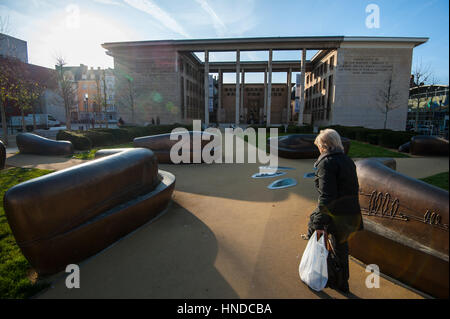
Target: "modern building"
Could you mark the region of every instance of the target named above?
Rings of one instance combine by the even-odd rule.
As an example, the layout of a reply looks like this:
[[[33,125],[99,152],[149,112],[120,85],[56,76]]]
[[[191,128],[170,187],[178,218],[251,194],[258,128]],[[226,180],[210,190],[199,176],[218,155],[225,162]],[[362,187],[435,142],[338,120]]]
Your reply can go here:
[[[421,85],[421,86],[412,86],[409,91],[407,129],[415,130],[416,128],[421,134],[438,135],[448,137],[449,105],[449,85]]]
[[[17,59],[24,63],[28,63],[27,42],[23,40],[15,38],[11,36],[4,34],[0,33],[0,56],[7,57],[12,57]]]
[[[219,123],[247,124],[251,115],[260,122],[263,117],[268,125],[290,123],[321,125],[360,125],[372,128],[383,128],[386,116],[383,98],[386,92],[395,93],[395,101],[391,98],[387,119],[387,129],[404,130],[406,126],[412,54],[414,47],[426,42],[429,38],[324,36],[326,37],[296,37],[172,40],[107,43],[102,45],[114,59],[114,68],[118,74],[116,91],[121,97],[133,96],[133,105],[126,99],[117,100],[119,114],[126,120],[141,123],[150,122],[152,118],[159,117],[162,123],[189,122],[193,119],[201,119],[209,125],[211,113],[216,112]],[[281,97],[272,94],[272,88],[282,88],[272,83],[272,72],[283,72],[287,74],[284,90],[289,90],[292,72],[301,72],[299,104],[298,112],[292,116],[292,105],[289,94],[285,95],[285,101],[275,102]],[[264,99],[256,99],[244,102],[246,72],[264,72]],[[208,98],[208,82],[210,72],[218,75],[219,96],[216,110],[210,113]],[[273,52],[278,50],[300,50],[302,55],[296,61],[273,61]],[[269,61],[240,61],[240,54],[244,51],[269,51]],[[209,62],[210,52],[236,52],[236,62]],[[223,85],[223,75],[227,72],[236,74],[233,98],[229,98],[230,85]],[[305,59],[307,50],[317,52],[310,61]],[[203,52],[205,57],[202,62],[194,52]]]

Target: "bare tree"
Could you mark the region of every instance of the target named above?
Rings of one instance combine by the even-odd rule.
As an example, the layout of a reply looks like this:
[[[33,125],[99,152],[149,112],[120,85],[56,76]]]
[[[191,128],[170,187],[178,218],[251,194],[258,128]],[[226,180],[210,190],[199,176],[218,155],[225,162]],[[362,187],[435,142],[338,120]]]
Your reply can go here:
[[[424,64],[421,58],[415,65],[412,73],[415,86],[417,87],[421,87],[425,85],[429,82],[430,79],[436,79],[432,76],[431,65],[429,64]],[[419,109],[420,101],[420,96],[418,93],[417,98],[417,103],[415,121],[415,129],[414,129],[417,133],[418,129],[419,115],[420,107]]]
[[[66,118],[66,126],[68,130],[71,130],[71,112],[72,108],[76,103],[76,93],[77,95],[76,85],[73,79],[64,71],[64,67],[66,64],[65,60],[61,56],[57,58],[56,68],[57,72],[57,79],[58,81],[60,94],[63,99],[64,103],[65,112]]]
[[[119,90],[117,95],[120,100],[125,107],[130,109],[131,113],[131,122],[135,124],[135,114],[136,98],[136,94],[133,77],[120,71],[115,70],[116,79],[122,83]],[[125,84],[123,81],[120,80],[125,80]]]
[[[3,142],[8,146],[8,128],[7,126],[5,104],[9,94],[11,81],[9,79],[11,75],[9,71],[9,61],[5,60],[0,63],[0,113],[2,125],[3,137]],[[3,46],[4,34],[9,33],[10,29],[9,17],[0,17],[0,46]]]
[[[108,128],[109,121],[107,111],[107,95],[106,76],[106,71],[104,70],[102,70],[102,75],[103,93],[103,106],[105,117],[105,127]]]
[[[392,72],[387,82],[385,87],[379,90],[376,100],[379,102],[378,107],[384,115],[384,129],[388,128],[387,127],[388,114],[393,110],[399,108],[402,104],[398,104],[399,92],[393,88],[392,81]]]

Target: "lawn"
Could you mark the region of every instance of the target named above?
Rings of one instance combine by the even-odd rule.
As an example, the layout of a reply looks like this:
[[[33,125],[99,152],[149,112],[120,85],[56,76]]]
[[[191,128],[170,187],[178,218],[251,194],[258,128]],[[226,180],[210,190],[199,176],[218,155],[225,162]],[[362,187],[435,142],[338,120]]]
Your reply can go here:
[[[352,158],[357,158],[380,157],[389,157],[406,158],[411,157],[406,154],[395,151],[379,146],[361,142],[353,140],[351,140],[350,150],[349,151],[348,156]]]
[[[32,270],[30,265],[22,254],[20,249],[17,245],[10,228],[3,208],[3,197],[5,192],[10,188],[15,185],[25,181],[31,179],[50,173],[52,171],[46,170],[19,168],[11,168],[0,171],[0,197],[2,200],[0,204],[0,299],[9,298],[27,298],[33,295],[47,286],[49,284],[38,282],[34,282],[36,279],[36,275]]]
[[[131,148],[133,147],[133,143],[129,142],[131,143],[120,144],[107,146],[97,147],[99,148],[94,148],[88,151],[76,153],[73,156],[73,158],[85,160],[90,160],[95,158],[95,154],[99,149],[103,149],[122,148]]]
[[[424,178],[420,179],[423,181],[430,184],[446,190],[448,191],[449,189],[449,172],[445,172],[441,173]]]

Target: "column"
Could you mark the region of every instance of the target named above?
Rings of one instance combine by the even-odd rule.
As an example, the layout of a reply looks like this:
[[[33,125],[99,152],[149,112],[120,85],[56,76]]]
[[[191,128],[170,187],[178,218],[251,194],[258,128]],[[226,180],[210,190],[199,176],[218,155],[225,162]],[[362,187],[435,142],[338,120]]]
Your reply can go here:
[[[240,108],[239,106],[240,98],[240,55],[240,49],[236,50],[236,91],[235,98],[236,96],[235,115],[235,125],[239,125],[239,114]]]
[[[244,111],[244,98],[245,92],[244,94],[245,88],[245,71],[243,68],[241,71],[241,82],[240,103],[240,115],[244,121],[245,116]]]
[[[205,126],[208,127],[209,125],[209,54],[208,50],[205,50],[205,60],[204,79],[204,91],[205,101],[204,106],[205,104]]]
[[[264,72],[264,110],[263,114],[266,119],[267,117],[267,67]]]
[[[184,63],[183,68],[183,96],[184,110],[183,118],[186,119],[187,119],[187,110],[188,106],[187,95],[187,74],[186,69],[187,65],[188,64]]]
[[[306,63],[306,49],[302,49],[301,71],[301,72],[300,82],[300,86],[299,108],[298,125],[301,126],[303,125],[303,118],[305,102],[304,92],[305,90],[305,83]]]
[[[286,124],[289,124],[291,112],[291,78],[292,76],[291,69],[290,67],[287,73],[287,89],[288,87],[287,94],[287,107]]]
[[[223,77],[223,73],[221,69],[219,69],[218,90],[218,108],[217,112],[218,122],[222,122],[223,121],[222,116],[223,111],[222,106],[222,87]]]
[[[271,103],[272,75],[272,49],[270,49],[269,52],[268,72],[268,83],[267,102],[267,122],[266,127],[268,127],[270,126],[271,116]]]

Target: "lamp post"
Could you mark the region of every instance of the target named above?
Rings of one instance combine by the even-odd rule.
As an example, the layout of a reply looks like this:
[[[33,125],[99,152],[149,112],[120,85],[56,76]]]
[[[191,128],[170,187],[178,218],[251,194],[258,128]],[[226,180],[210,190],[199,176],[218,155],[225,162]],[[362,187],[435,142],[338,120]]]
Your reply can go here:
[[[87,130],[89,126],[89,110],[88,106],[89,108],[88,99],[88,93],[85,93],[84,98],[85,106],[84,111],[86,112],[87,118]]]

